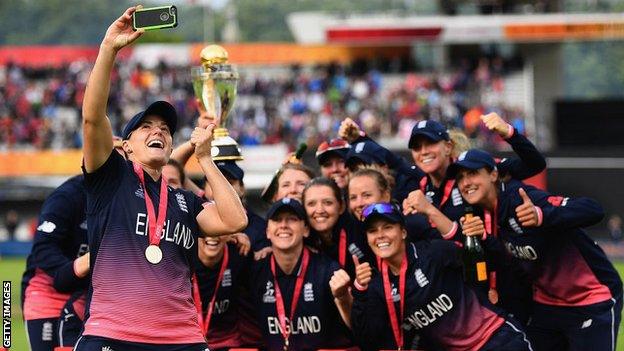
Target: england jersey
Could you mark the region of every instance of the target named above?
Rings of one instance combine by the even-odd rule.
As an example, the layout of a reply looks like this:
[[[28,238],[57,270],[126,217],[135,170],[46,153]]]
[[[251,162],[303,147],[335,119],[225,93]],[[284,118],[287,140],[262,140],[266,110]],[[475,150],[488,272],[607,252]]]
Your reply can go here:
[[[428,346],[434,349],[455,350],[476,350],[483,346],[505,321],[500,312],[463,283],[461,267],[460,250],[454,243],[441,240],[406,243],[408,263],[405,282],[405,297],[399,294],[399,277],[389,272],[390,292],[396,311],[400,311],[401,299],[405,298],[403,318],[398,320],[403,333],[403,344],[406,349],[418,346],[417,336],[426,340]],[[378,273],[373,277],[366,291],[353,290],[354,298],[352,321],[355,337],[361,347],[368,350],[398,348],[391,328],[382,276]]]
[[[146,172],[144,176],[147,190],[146,195],[131,162],[124,159],[114,150],[106,162],[97,170],[90,174],[84,171],[87,194],[87,217],[92,277],[88,298],[88,308],[83,335],[97,336],[124,341],[157,344],[184,344],[205,342],[199,326],[191,290],[191,265],[197,253],[197,237],[199,233],[196,217],[202,209],[201,199],[189,192],[168,187],[167,213],[159,244],[163,257],[157,265],[148,262],[144,253],[149,243],[147,214],[145,196],[150,196],[157,212],[160,195],[160,179],[154,181]]]
[[[335,305],[333,296],[328,283],[334,272],[339,269],[338,264],[323,255],[310,252],[310,258],[294,316],[289,325],[291,332],[289,339],[289,349],[296,350],[315,350],[320,349],[343,348],[351,345],[348,328],[344,324]],[[269,256],[253,264],[251,277],[252,293],[254,303],[257,308],[257,317],[265,339],[267,350],[283,350],[284,341],[276,307],[276,297],[275,280],[270,267],[270,263],[273,257]],[[277,282],[282,295],[287,320],[290,316],[292,301],[297,278],[301,272],[301,257],[295,267],[292,274],[285,274],[276,263]]]
[[[76,176],[71,178],[58,187],[45,201],[41,210],[32,250],[27,260],[27,268],[23,276],[22,287],[23,310],[25,320],[49,318],[58,318],[64,305],[73,292],[86,288],[89,279],[79,278],[75,275],[73,267],[74,260],[88,251],[87,240],[87,227],[85,211],[86,195],[82,176]]]
[[[603,218],[603,211],[599,204],[588,198],[572,198],[553,195],[516,181],[511,181],[503,185],[499,194],[497,213],[498,217],[499,237],[508,252],[532,278],[534,291],[533,300],[546,305],[567,306],[584,306],[609,300],[622,295],[622,283],[617,272],[600,247],[580,228],[598,223]],[[524,188],[527,194],[542,213],[542,224],[536,227],[523,227],[515,214],[515,208],[524,202],[518,192],[520,188]]]
[[[253,312],[249,310],[250,306],[242,301],[250,298],[248,285],[249,277],[249,269],[253,261],[252,257],[240,255],[235,244],[226,244],[228,255],[227,265],[224,269],[222,275],[219,280],[223,259],[213,267],[206,267],[200,261],[196,266],[196,273],[201,300],[202,316],[204,323],[209,319],[209,327],[206,337],[209,347],[213,349],[248,346],[249,341],[245,339],[243,334],[259,334],[259,330],[250,330],[245,328],[246,324],[241,320],[253,316]],[[207,317],[209,306],[214,297],[214,300],[211,317]],[[216,284],[220,279],[219,286]]]
[[[330,246],[321,242],[321,251],[334,261],[339,263],[340,267],[344,269],[351,277],[355,277],[355,267],[352,256],[357,256],[360,262],[368,262],[372,264],[375,262],[374,255],[368,245],[366,235],[364,231],[363,224],[345,210],[340,216],[332,231],[332,236]],[[311,237],[319,235],[311,229]]]

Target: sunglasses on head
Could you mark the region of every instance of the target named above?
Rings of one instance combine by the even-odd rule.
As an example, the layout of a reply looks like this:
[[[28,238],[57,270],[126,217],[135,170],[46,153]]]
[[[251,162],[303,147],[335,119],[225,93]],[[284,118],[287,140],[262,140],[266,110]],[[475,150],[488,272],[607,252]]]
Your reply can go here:
[[[368,206],[363,209],[362,215],[364,220],[372,214],[391,214],[400,213],[395,205],[391,203],[376,203]]]

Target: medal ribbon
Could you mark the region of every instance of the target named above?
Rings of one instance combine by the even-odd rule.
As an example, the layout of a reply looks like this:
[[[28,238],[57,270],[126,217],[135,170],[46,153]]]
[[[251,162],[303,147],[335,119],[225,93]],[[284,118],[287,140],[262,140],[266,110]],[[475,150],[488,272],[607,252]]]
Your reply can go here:
[[[271,270],[274,277],[276,308],[281,329],[281,331],[285,341],[285,350],[288,345],[288,341],[290,333],[290,328],[286,322],[286,315],[284,303],[277,279],[276,270],[276,264],[275,257],[271,256]],[[297,276],[293,296],[291,303],[290,316],[290,321],[292,322],[298,302],[309,261],[309,254],[308,249],[304,247],[303,250],[303,256],[299,275]]]
[[[498,203],[496,202],[494,206],[494,211],[492,212],[485,210],[484,211],[486,234],[493,235],[496,239],[498,236]],[[488,297],[493,304],[497,303],[493,301],[491,295],[495,295],[497,302],[498,300],[496,272],[497,271],[491,271],[489,274],[489,286]],[[485,240],[485,234],[483,238]]]
[[[399,281],[400,307],[400,314],[398,319],[392,295],[392,290],[389,278],[388,269],[388,264],[383,260],[381,260],[382,275],[384,287],[384,292],[392,329],[398,350],[401,350],[403,346],[403,331],[399,324],[399,320],[403,320],[405,296],[405,282],[408,263],[406,252],[404,253],[402,262],[401,263]]]
[[[218,290],[221,285],[222,280],[229,261],[229,255],[228,246],[226,243],[224,246],[224,252],[220,268],[219,273],[211,300],[208,307],[206,316],[204,318],[203,315],[202,304],[199,287],[197,276],[198,275],[194,274],[193,279],[194,298],[196,307],[198,312],[198,320],[202,331],[204,336],[206,336],[209,329],[211,319],[213,310],[217,295]]]
[[[156,219],[155,209],[152,201],[148,194],[145,183],[144,172],[141,166],[137,163],[133,161],[133,168],[141,183],[143,189],[147,212],[148,232],[149,244],[158,246],[161,238],[160,237],[163,229],[167,211],[167,203],[168,199],[167,182],[165,176],[161,174],[161,178],[158,213],[158,218]]]
[[[346,231],[342,228],[340,232],[338,251],[339,249],[338,256],[339,263],[341,267],[341,268],[345,268],[346,260]]]

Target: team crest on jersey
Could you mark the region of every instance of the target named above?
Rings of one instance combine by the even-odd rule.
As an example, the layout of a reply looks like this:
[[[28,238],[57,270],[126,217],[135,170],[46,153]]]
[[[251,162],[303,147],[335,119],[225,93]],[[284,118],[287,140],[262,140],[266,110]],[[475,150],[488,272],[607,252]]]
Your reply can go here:
[[[357,153],[361,153],[363,151],[365,144],[364,142],[360,142],[356,144],[355,151]]]
[[[222,280],[221,285],[223,287],[228,287],[232,285],[232,280],[231,271],[229,268],[224,271]]]
[[[523,230],[522,229],[515,219],[513,217],[509,219],[509,224],[512,229],[518,234],[523,234]]]
[[[348,246],[348,250],[351,255],[354,255],[358,257],[358,259],[360,259],[364,258],[364,255],[360,248],[358,247],[353,243],[352,243]]]
[[[391,293],[393,302],[397,302],[400,301],[401,298],[397,288],[394,284],[392,284]]]
[[[109,346],[103,346],[101,350],[102,351],[115,351]]]
[[[304,301],[309,302],[314,300],[313,284],[311,282],[307,282],[309,283],[304,284]]]
[[[451,197],[453,206],[458,206],[462,204],[463,202],[462,196],[457,188],[454,188],[451,193]]]
[[[139,188],[135,191],[134,195],[138,197],[144,199],[144,194],[143,189],[140,185]]]
[[[262,299],[264,303],[275,303],[274,289],[273,282],[267,280],[266,289]]]
[[[177,202],[179,206],[181,211],[188,213],[188,209],[186,201],[184,195],[180,193],[176,193],[175,195]]]
[[[87,222],[86,220],[82,222],[79,227],[81,228],[79,229],[86,230],[87,230]]]
[[[415,278],[417,282],[420,287],[423,287],[429,284],[429,282],[427,278],[424,274],[420,268],[417,268],[415,272]]]
[[[46,233],[52,233],[56,228],[56,224],[52,222],[48,221],[45,221],[37,227],[37,231],[40,231]]]
[[[427,191],[425,195],[426,198],[429,203],[433,203],[433,198],[435,194],[435,192],[433,191]]]

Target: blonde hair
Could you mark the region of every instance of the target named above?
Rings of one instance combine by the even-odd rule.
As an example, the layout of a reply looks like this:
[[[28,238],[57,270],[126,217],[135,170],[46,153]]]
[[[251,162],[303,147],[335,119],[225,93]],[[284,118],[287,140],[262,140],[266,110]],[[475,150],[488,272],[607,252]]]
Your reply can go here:
[[[361,168],[354,172],[349,175],[349,180],[348,184],[350,185],[351,180],[358,177],[368,177],[374,180],[378,187],[381,193],[388,192],[390,195],[391,193],[394,181],[394,177],[388,176],[385,172],[381,171],[380,167],[371,166],[367,166]],[[392,183],[388,180],[392,177]]]
[[[468,150],[472,148],[471,142],[467,135],[461,130],[456,128],[448,130],[449,137],[452,144],[451,157],[455,159],[463,152]]]

